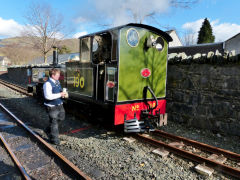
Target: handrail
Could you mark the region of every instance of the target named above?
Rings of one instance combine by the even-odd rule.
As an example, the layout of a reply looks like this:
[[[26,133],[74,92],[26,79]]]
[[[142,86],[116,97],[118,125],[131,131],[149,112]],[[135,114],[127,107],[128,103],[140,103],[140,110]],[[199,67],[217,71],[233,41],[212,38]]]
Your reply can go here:
[[[149,86],[145,86],[143,90],[143,98],[146,104],[147,103],[148,105],[150,110],[152,110],[156,109],[156,108],[158,105],[158,101],[153,91]],[[147,102],[146,100],[147,98],[147,90],[149,90],[149,91],[152,95],[152,96],[155,100],[156,102],[154,107],[150,107],[150,106]]]

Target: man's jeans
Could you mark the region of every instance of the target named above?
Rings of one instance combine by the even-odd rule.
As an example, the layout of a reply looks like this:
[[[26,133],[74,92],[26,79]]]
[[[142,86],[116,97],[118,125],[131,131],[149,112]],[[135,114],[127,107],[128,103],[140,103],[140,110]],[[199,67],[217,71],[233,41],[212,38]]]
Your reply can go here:
[[[65,111],[63,107],[63,105],[58,105],[60,106],[48,107],[47,105],[47,111],[49,116],[50,124],[50,140],[55,142],[59,141],[59,136],[58,138],[59,134],[58,123],[59,121],[63,121],[65,118]]]

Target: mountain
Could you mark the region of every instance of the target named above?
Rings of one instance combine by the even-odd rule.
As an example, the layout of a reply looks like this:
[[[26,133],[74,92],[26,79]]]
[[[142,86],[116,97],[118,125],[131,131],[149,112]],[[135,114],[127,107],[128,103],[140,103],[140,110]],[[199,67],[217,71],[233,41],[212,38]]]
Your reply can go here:
[[[8,57],[12,62],[12,64],[24,64],[38,57],[41,57],[42,55],[39,50],[31,46],[33,45],[30,44],[26,42],[28,42],[28,38],[26,37],[16,37],[12,38],[0,39],[0,55]],[[77,39],[63,39],[65,40],[61,40],[57,46],[61,47],[61,46],[65,45],[71,52],[72,53],[78,52],[79,50],[79,40]],[[48,54],[48,55],[52,55],[52,51],[51,50]]]

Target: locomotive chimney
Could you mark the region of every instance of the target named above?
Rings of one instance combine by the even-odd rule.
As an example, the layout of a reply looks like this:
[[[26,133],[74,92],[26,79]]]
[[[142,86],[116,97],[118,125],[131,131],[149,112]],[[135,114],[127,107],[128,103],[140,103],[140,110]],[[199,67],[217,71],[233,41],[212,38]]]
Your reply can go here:
[[[57,47],[55,46],[53,46],[53,64],[54,66],[58,64],[58,56]]]

